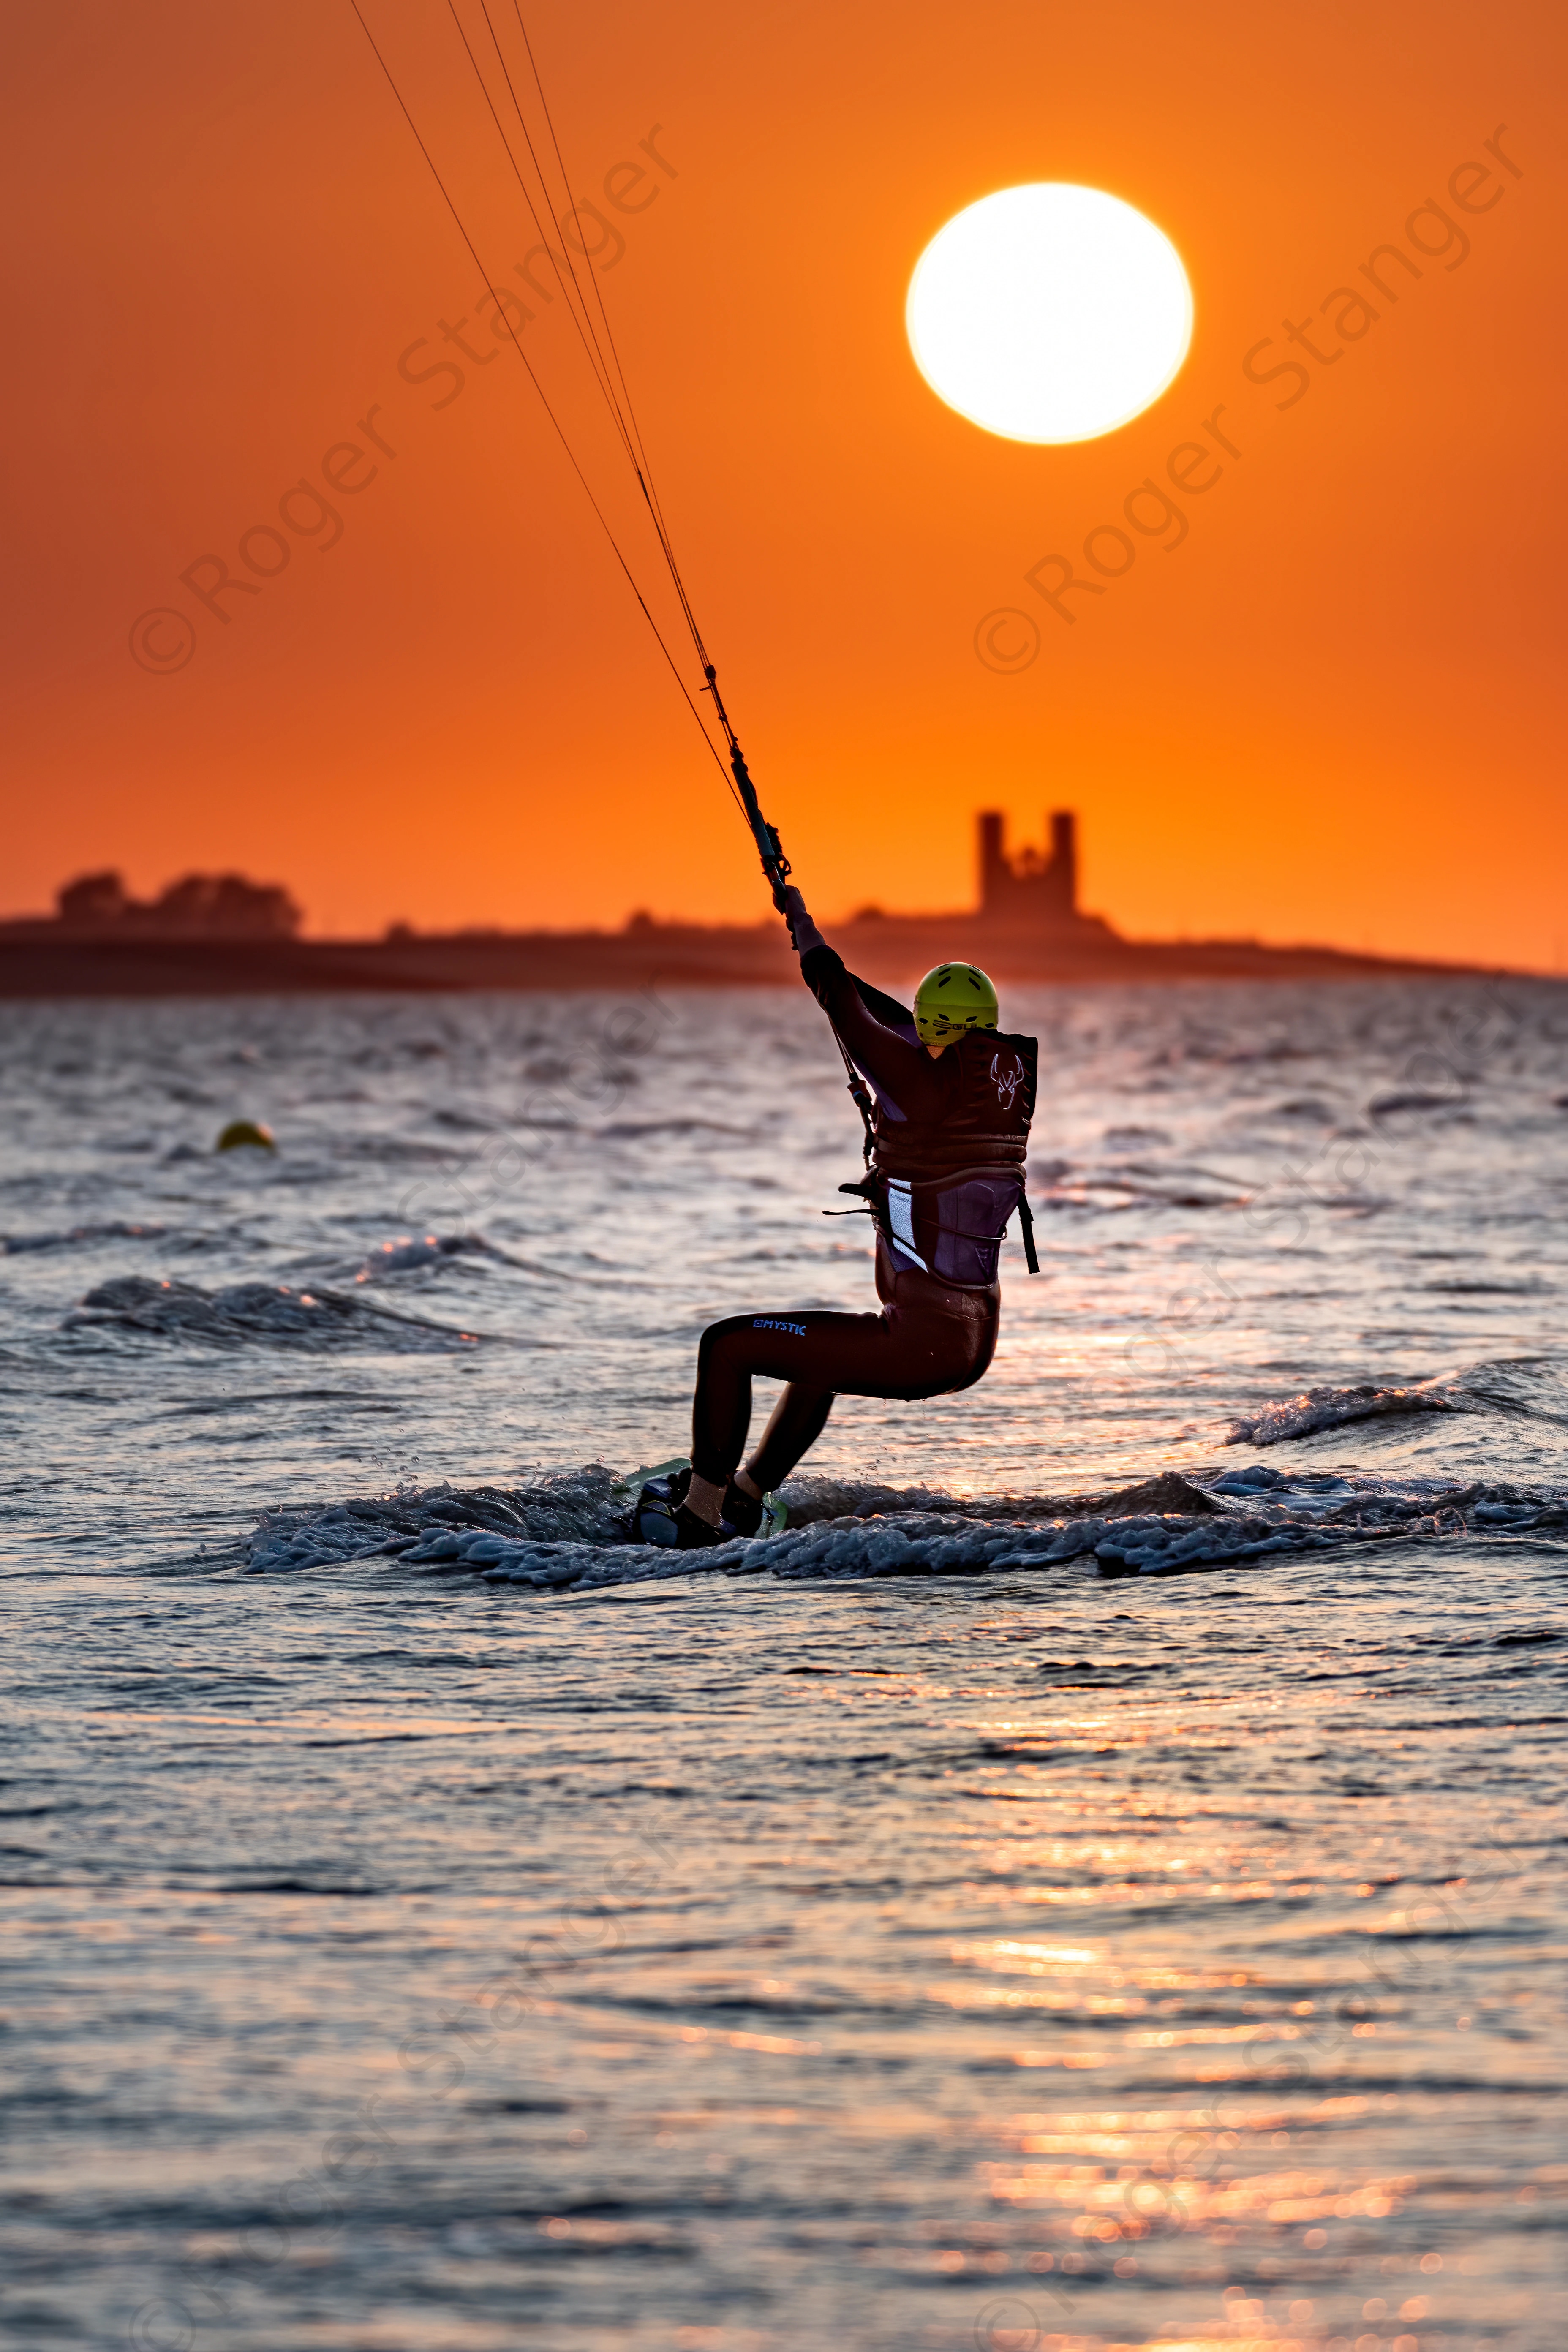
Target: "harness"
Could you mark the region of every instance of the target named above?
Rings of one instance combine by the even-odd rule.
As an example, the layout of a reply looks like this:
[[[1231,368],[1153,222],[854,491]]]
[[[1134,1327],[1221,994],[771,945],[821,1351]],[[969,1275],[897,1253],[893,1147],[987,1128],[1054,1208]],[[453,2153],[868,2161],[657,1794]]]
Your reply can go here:
[[[872,1170],[861,1181],[839,1184],[840,1192],[862,1195],[868,1204],[866,1212],[823,1212],[826,1214],[869,1213],[886,1240],[914,1266],[963,1287],[985,1287],[995,1279],[1000,1245],[1016,1209],[1028,1273],[1040,1273],[1032,1215],[1021,1171],[989,1166],[963,1169],[928,1179],[900,1178]],[[934,1244],[916,1228],[934,1226]],[[932,1250],[930,1258],[920,1248],[922,1238]]]

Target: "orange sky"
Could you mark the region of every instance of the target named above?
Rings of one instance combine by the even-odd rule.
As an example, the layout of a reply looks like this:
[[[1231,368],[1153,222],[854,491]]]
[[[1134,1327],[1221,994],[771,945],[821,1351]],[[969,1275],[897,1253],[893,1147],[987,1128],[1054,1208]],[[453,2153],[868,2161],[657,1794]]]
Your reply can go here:
[[[1568,817],[1562,781],[1564,281],[1563,12],[1544,5],[646,5],[571,8],[538,1],[528,17],[579,194],[630,196],[601,280],[692,594],[765,801],[817,910],[965,903],[974,809],[999,804],[1034,839],[1047,804],[1082,812],[1086,902],[1136,933],[1252,933],[1568,969]],[[35,2],[1,32],[10,342],[5,394],[7,912],[41,908],[83,866],[118,864],[141,891],[195,865],[288,881],[319,929],[619,920],[632,908],[752,919],[766,904],[745,835],[514,353],[475,319],[484,292],[346,0]],[[912,365],[901,318],[910,268],[943,220],[984,193],[1033,178],[1086,182],[1137,204],[1174,239],[1193,279],[1197,322],[1187,364],[1152,409],[1100,442],[1037,448],[986,436],[938,403]],[[361,0],[498,278],[534,243],[443,0]],[[1073,554],[1217,407],[1237,449],[1173,553],[1142,538],[1133,568],[1064,623],[1025,578],[1050,553]],[[668,591],[557,299],[522,336],[683,662]],[[1429,198],[1463,226],[1470,248],[1427,256],[1356,342],[1335,337],[1321,307]],[[249,551],[288,568],[260,583],[238,546],[343,441],[368,449],[330,550],[305,492]],[[195,626],[186,666],[154,676],[130,656],[132,624],[164,605]],[[976,656],[976,625],[999,607],[1031,613],[1041,649],[1016,676]],[[1283,321],[1319,320],[1306,395],[1244,377],[1288,352]],[[214,615],[180,576],[209,552],[259,587]],[[478,366],[441,341],[441,318],[489,352]]]

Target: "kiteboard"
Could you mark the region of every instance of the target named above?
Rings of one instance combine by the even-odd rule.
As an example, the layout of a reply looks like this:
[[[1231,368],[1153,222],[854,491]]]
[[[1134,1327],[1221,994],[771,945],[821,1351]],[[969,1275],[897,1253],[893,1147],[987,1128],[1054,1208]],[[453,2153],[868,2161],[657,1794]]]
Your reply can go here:
[[[633,1542],[675,1547],[679,1544],[677,1516],[689,1487],[692,1466],[688,1457],[678,1457],[632,1472],[621,1484],[622,1492],[637,1496],[628,1514],[627,1533]],[[763,1496],[761,1523],[752,1540],[781,1533],[788,1519],[787,1507],[772,1492]]]

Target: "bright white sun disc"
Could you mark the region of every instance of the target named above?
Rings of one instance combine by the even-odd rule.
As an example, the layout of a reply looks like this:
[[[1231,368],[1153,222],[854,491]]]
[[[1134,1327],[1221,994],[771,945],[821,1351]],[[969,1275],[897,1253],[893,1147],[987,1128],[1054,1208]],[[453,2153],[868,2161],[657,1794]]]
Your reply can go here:
[[[1005,189],[974,203],[949,221],[923,252],[911,278],[906,307],[907,331],[917,365],[940,399],[988,432],[1028,442],[1067,442],[1096,437],[1132,419],[1164,390],[1183,364],[1191,339],[1194,304],[1184,268],[1170,238],[1134,207],[1101,190],[1047,182]]]

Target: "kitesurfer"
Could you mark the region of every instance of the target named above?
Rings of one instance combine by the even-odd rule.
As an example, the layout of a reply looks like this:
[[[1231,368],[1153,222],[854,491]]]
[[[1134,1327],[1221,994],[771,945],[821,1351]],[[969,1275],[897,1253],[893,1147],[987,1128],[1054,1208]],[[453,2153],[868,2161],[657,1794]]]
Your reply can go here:
[[[847,1055],[872,1089],[868,1172],[860,1186],[877,1223],[876,1284],[881,1312],[777,1311],[736,1315],[710,1326],[700,1341],[693,1414],[692,1470],[644,1490],[635,1531],[643,1538],[698,1549],[759,1529],[766,1492],[781,1484],[822,1431],[838,1393],[910,1401],[955,1392],[977,1382],[990,1365],[998,1331],[1000,1242],[1015,1209],[1021,1209],[1031,1267],[1035,1266],[1023,1173],[1037,1085],[1037,1040],[999,1031],[997,992],[985,974],[964,961],[937,965],[920,983],[912,1013],[851,974],[812,921],[799,890],[790,887],[782,901],[802,971]],[[742,1466],[751,1414],[752,1377],[759,1374],[786,1382],[759,1444]]]

